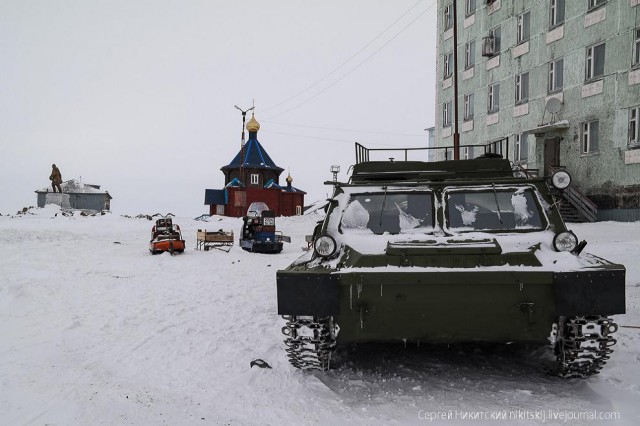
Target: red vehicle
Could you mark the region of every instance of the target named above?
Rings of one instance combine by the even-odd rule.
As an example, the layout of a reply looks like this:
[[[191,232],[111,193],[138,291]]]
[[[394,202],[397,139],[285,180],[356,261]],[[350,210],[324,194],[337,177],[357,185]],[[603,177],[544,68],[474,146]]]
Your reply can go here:
[[[155,225],[152,229],[152,234],[149,249],[152,254],[156,254],[168,251],[173,255],[176,252],[180,253],[184,252],[185,246],[185,242],[182,237],[179,225],[174,225],[171,218],[163,218],[161,219],[157,219]]]

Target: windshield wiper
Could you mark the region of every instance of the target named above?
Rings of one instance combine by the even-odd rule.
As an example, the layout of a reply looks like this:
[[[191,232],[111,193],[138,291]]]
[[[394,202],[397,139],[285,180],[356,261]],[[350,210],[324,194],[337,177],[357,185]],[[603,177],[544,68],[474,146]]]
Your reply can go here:
[[[497,212],[498,218],[501,224],[503,224],[503,221],[501,215],[501,211],[499,205],[496,188],[495,189],[495,184],[492,184],[494,194],[495,202],[496,202]]]
[[[386,186],[382,188],[385,190],[384,195],[382,206],[380,213],[379,220],[379,226],[382,226],[383,216],[385,206],[386,202],[387,192],[387,188]]]

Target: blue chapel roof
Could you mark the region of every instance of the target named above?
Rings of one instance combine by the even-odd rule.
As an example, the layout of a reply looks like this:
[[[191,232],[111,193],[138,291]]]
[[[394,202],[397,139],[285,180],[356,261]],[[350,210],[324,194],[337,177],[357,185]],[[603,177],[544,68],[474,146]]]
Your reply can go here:
[[[234,169],[242,167],[260,169],[270,169],[281,172],[285,169],[277,166],[257,139],[257,132],[250,132],[249,140],[228,165],[222,167],[221,170]],[[242,165],[241,163],[241,158],[243,153],[244,155],[244,160]]]
[[[307,194],[306,193],[306,192],[294,187],[290,185],[282,186],[278,184],[272,179],[270,179],[264,186],[265,189],[278,189],[284,192],[297,193]]]

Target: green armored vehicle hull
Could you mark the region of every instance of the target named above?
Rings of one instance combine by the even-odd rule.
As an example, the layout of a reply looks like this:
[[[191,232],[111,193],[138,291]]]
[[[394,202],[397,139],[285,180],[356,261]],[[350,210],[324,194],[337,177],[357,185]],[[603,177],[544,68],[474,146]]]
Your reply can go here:
[[[329,369],[332,351],[338,343],[384,341],[444,343],[465,342],[518,342],[551,345],[558,358],[556,372],[562,376],[587,377],[598,372],[611,354],[617,327],[609,315],[625,313],[625,268],[581,251],[585,246],[566,227],[558,211],[556,195],[546,180],[513,171],[508,159],[491,158],[443,162],[362,162],[355,165],[349,184],[335,184],[334,194],[328,205],[326,219],[314,231],[314,250],[277,274],[278,312],[287,320],[283,330],[291,363],[302,369]],[[558,175],[554,181],[560,188],[568,179],[567,175]]]

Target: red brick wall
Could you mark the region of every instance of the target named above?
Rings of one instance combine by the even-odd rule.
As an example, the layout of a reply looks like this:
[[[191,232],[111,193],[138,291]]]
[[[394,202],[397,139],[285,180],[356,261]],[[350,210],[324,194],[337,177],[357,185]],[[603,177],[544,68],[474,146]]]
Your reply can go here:
[[[291,216],[296,214],[296,206],[303,206],[304,202],[304,194],[283,192],[276,189],[269,189],[250,187],[245,190],[246,194],[246,204],[242,206],[235,205],[238,199],[236,192],[242,192],[235,188],[228,188],[228,197],[229,203],[225,209],[225,215],[233,217],[243,217],[246,213],[246,209],[254,202],[264,202],[275,212],[276,216]],[[210,207],[210,214],[215,214],[216,210],[215,204]]]

